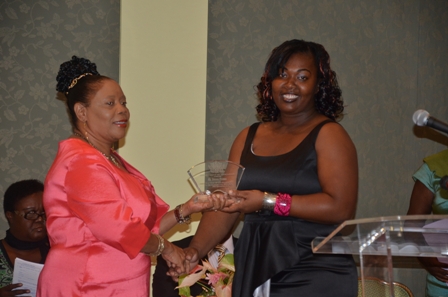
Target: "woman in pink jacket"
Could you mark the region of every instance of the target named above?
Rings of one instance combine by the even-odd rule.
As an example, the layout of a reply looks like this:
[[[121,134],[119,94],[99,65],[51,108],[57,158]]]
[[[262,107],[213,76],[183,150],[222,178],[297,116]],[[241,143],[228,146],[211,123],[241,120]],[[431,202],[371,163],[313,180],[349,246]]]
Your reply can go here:
[[[168,212],[169,207],[156,193],[150,181],[115,152],[112,148],[113,144],[125,137],[130,114],[126,105],[127,99],[116,81],[97,72],[96,65],[85,59],[74,56],[71,60],[62,64],[57,77],[57,90],[65,95],[68,110],[73,128],[73,135],[60,143],[57,155],[45,181],[44,204],[47,215],[47,226],[51,249],[39,280],[38,293],[39,297],[76,296],[130,296],[147,297],[149,293],[149,283],[151,259],[149,255],[156,256],[160,255],[180,273],[186,271],[183,251],[160,236],[176,224],[187,222],[191,213],[210,208],[221,208],[224,201],[209,197],[202,202],[195,203],[193,197],[185,203]]]

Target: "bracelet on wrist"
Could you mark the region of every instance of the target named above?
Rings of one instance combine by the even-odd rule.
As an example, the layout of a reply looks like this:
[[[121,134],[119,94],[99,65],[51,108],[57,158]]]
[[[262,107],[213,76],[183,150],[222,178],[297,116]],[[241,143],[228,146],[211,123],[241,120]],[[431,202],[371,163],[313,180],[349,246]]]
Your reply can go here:
[[[274,209],[274,213],[281,216],[289,216],[290,211],[291,207],[292,198],[291,195],[282,193],[278,193],[277,198],[276,196],[276,201]]]
[[[152,234],[152,235],[157,237],[158,239],[158,247],[156,251],[151,253],[145,253],[148,255],[152,257],[156,257],[160,255],[163,251],[165,247],[164,241],[163,237],[158,234]]]
[[[277,195],[272,193],[264,192],[264,195],[262,205],[262,210],[266,210],[273,211],[275,207],[277,198]]]
[[[174,209],[174,213],[177,223],[182,224],[190,224],[191,219],[190,215],[184,216],[182,212],[183,206],[183,204],[181,204],[175,207],[177,208]]]
[[[190,224],[191,220],[191,216],[190,215],[184,216],[183,213],[183,208],[184,204],[181,204],[180,208],[179,209],[180,218],[182,219],[185,224]]]

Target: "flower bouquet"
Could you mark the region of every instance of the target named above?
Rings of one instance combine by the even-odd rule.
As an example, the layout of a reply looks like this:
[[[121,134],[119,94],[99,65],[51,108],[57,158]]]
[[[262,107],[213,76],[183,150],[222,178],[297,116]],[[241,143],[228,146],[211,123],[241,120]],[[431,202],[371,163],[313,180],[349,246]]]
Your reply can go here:
[[[190,290],[190,286],[197,283],[203,288],[202,294],[196,297],[231,297],[232,284],[235,271],[233,254],[226,254],[218,264],[218,268],[214,268],[207,260],[203,260],[202,265],[198,265],[188,274],[183,275],[179,277],[179,295],[183,297],[191,297]]]

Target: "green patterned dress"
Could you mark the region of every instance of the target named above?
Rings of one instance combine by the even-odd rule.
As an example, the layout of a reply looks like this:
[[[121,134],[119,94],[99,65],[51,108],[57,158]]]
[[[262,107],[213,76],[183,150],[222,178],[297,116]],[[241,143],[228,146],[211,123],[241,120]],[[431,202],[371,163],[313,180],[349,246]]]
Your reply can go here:
[[[0,241],[0,288],[10,284],[12,283],[13,273],[13,268],[11,263],[10,262],[5,249],[3,245],[2,241]]]

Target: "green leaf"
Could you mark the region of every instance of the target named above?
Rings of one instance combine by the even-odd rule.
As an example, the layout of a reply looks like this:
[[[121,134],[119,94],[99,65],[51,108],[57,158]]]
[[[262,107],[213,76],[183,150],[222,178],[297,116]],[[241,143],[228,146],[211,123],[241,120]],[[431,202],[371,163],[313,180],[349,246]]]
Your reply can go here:
[[[190,297],[191,295],[190,291],[190,287],[181,287],[183,288],[179,288],[179,296],[185,296]]]
[[[233,254],[226,254],[223,258],[219,264],[219,267],[222,267],[234,272],[235,272],[234,262],[234,258]]]

